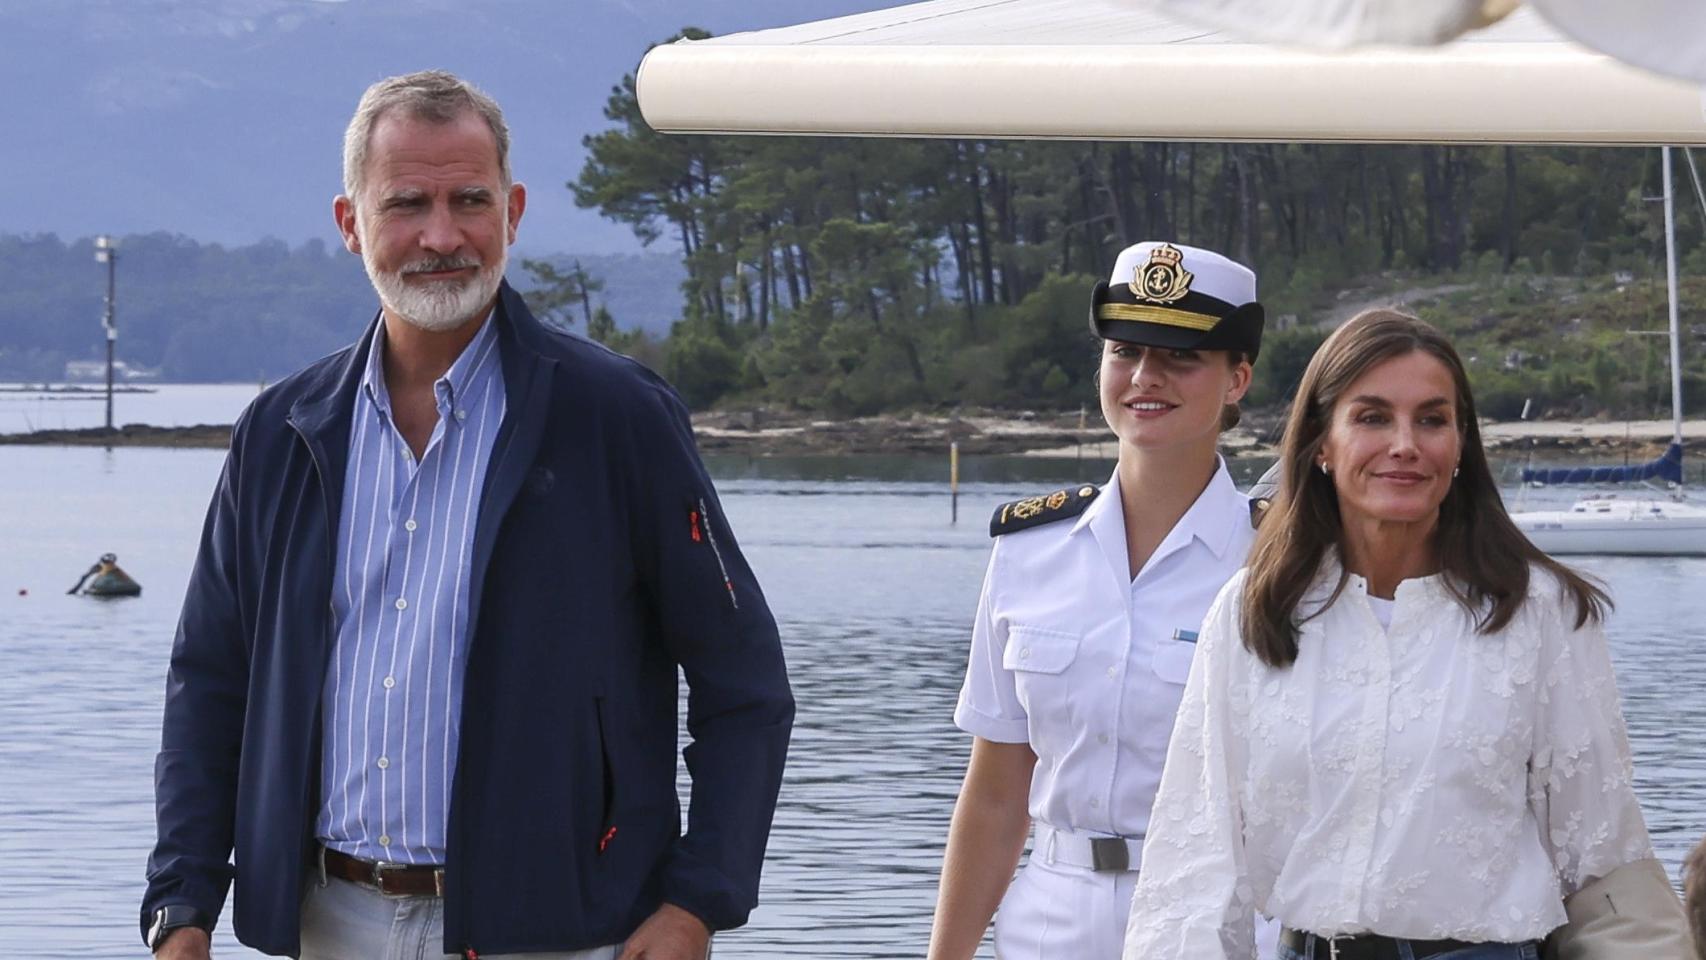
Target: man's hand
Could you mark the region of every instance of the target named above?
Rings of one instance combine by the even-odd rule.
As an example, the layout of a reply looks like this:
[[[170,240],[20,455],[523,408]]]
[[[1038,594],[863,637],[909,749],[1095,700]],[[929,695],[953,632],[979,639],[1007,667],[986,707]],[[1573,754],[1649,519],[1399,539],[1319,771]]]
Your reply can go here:
[[[644,922],[627,941],[618,960],[705,960],[709,949],[710,931],[698,917],[680,907],[666,902]]]
[[[210,937],[208,932],[197,927],[190,926],[176,929],[167,934],[160,948],[154,954],[155,960],[207,960],[210,956]]]

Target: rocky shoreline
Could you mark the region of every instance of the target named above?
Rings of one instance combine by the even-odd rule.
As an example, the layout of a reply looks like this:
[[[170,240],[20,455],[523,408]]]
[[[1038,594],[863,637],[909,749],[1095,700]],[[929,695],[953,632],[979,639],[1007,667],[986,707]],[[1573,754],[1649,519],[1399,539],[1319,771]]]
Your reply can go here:
[[[901,413],[845,419],[816,419],[773,408],[693,414],[693,431],[705,453],[776,457],[787,455],[947,454],[950,443],[959,443],[960,453],[972,458],[1022,454],[1028,457],[1115,457],[1113,440],[1098,413],[1033,413],[1029,411],[970,411],[960,414]],[[1538,421],[1534,423],[1483,423],[1481,430],[1488,449],[1509,454],[1531,450],[1553,454],[1586,454],[1595,457],[1657,457],[1670,439],[1670,421]],[[57,445],[61,447],[143,447],[226,448],[230,441],[230,425],[152,426],[132,424],[116,429],[48,430],[0,435],[0,445]],[[1231,457],[1271,457],[1282,425],[1280,414],[1255,411],[1223,439]],[[1686,440],[1706,440],[1706,418],[1683,425]]]
[[[815,419],[789,411],[761,409],[696,413],[692,424],[703,452],[751,456],[944,454],[957,442],[962,456],[1113,457],[1114,442],[1098,413],[1007,411],[971,411],[950,415],[909,413],[835,420]],[[1481,432],[1489,450],[1507,454],[1535,451],[1643,458],[1658,456],[1671,436],[1670,421],[1542,421],[1483,423]],[[133,424],[110,431],[104,428],[45,430],[0,436],[0,445],[201,448],[222,449],[229,445],[230,425],[163,427]],[[1279,413],[1248,412],[1243,423],[1222,439],[1231,457],[1271,457],[1283,424]],[[1685,422],[1685,441],[1691,448],[1706,441],[1706,420]]]

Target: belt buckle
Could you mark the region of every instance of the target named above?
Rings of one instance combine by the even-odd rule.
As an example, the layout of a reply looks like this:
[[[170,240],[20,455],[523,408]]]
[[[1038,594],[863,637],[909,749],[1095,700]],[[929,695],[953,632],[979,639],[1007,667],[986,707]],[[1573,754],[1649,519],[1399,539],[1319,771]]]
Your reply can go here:
[[[390,894],[384,879],[388,871],[406,869],[408,865],[401,863],[381,861],[375,861],[372,866],[372,882],[374,887],[383,894]]]
[[[1329,952],[1329,960],[1339,960],[1339,950],[1338,946],[1339,934],[1328,938]]]
[[[1090,841],[1092,869],[1097,872],[1122,872],[1130,869],[1130,855],[1127,843],[1123,838],[1107,837],[1093,837]]]

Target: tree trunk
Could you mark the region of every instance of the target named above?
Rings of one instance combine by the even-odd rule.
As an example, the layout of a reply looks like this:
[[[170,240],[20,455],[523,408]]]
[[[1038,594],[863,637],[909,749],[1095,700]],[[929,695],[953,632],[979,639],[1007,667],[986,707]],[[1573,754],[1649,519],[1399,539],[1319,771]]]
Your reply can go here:
[[[796,266],[792,242],[784,242],[781,246],[784,273],[790,301],[790,308],[796,310],[801,306],[801,294],[800,281]]]
[[[972,164],[970,183],[972,187],[974,218],[978,234],[978,248],[982,303],[996,303],[992,242],[984,200],[982,180],[983,174],[980,165]]]
[[[1518,226],[1517,221],[1517,169],[1514,148],[1508,145],[1503,148],[1503,161],[1504,171],[1500,245],[1504,271],[1509,272],[1513,267],[1516,259]]]

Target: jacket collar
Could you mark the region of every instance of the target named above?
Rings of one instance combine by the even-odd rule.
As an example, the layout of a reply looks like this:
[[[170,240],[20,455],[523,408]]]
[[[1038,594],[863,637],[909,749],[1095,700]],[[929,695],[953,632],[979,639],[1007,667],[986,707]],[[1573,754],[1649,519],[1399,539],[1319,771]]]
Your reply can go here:
[[[477,613],[481,582],[500,521],[519,490],[537,452],[547,414],[553,361],[541,351],[548,335],[507,280],[501,283],[491,322],[495,328],[505,383],[506,413],[496,438],[483,490],[475,540],[470,618]],[[360,340],[323,366],[311,370],[286,419],[304,439],[322,473],[328,522],[335,530],[341,508],[353,407],[383,314],[378,311]]]
[[[470,636],[475,635],[486,572],[503,518],[533,468],[549,413],[556,361],[542,350],[548,334],[532,315],[524,300],[506,281],[501,284],[494,319],[505,386],[506,413],[496,436],[482,491],[474,539],[470,580],[469,614]],[[561,429],[571,429],[573,424],[560,424]]]
[[[341,506],[353,405],[377,329],[382,320],[382,312],[376,314],[361,339],[325,365],[313,369],[287,416],[287,421],[301,435],[321,473],[330,520],[335,524]]]

